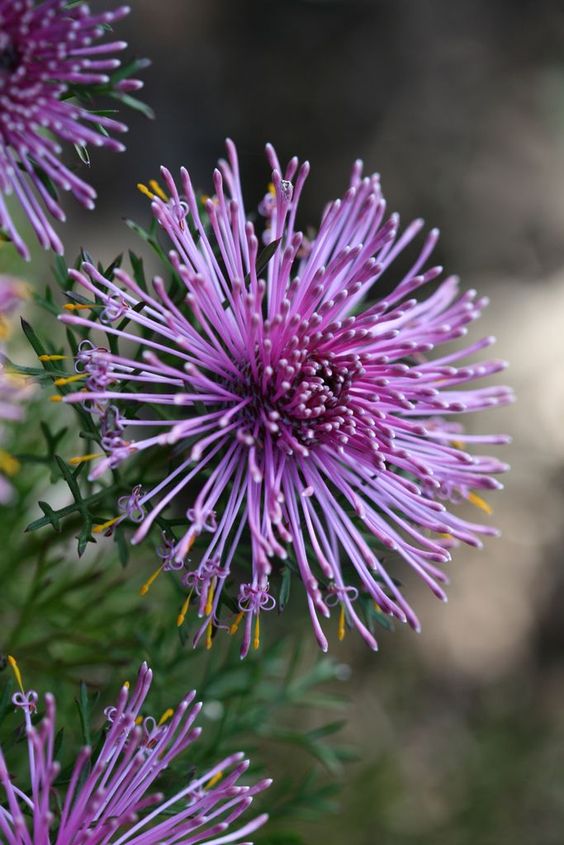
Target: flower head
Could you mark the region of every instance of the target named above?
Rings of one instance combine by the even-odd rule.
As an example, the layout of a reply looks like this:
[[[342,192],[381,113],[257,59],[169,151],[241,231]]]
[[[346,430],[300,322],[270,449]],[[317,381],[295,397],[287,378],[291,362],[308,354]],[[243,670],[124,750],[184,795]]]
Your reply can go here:
[[[105,454],[91,473],[91,479],[148,448],[173,459],[173,470],[137,499],[146,512],[132,539],[141,542],[166,506],[185,496],[189,499],[188,526],[175,544],[174,559],[188,567],[187,586],[196,586],[204,619],[195,640],[212,624],[219,627],[220,599],[241,537],[251,544],[251,574],[238,591],[239,614],[230,626],[233,633],[246,615],[243,654],[249,649],[251,621],[277,604],[268,585],[274,562],[283,560],[301,576],[317,639],[324,650],[328,643],[318,620],[338,605],[341,631],[354,624],[372,647],[377,647],[366,614],[387,614],[419,628],[419,621],[383,562],[392,552],[402,557],[442,600],[449,546],[459,540],[479,547],[479,535],[495,535],[493,527],[470,520],[449,506],[454,499],[482,501],[474,491],[500,488],[494,476],[508,468],[495,458],[470,453],[468,445],[505,443],[505,436],[466,434],[457,417],[510,402],[509,388],[473,385],[474,381],[501,371],[505,362],[460,363],[493,343],[492,337],[441,352],[439,348],[463,337],[487,303],[472,290],[461,294],[456,276],[438,282],[442,267],[425,268],[438,236],[436,229],[427,235],[412,266],[389,292],[378,294],[379,280],[423,228],[419,219],[400,233],[398,216],[386,217],[378,176],[363,177],[361,162],[355,164],[347,193],[325,208],[318,232],[307,243],[295,227],[298,204],[310,166],[292,159],[283,172],[272,146],[266,149],[273,176],[269,203],[260,205],[267,219],[266,250],[259,254],[259,239],[245,212],[235,147],[228,141],[228,158],[214,174],[214,198],[198,201],[186,170],[182,170],[180,190],[167,170],[161,171],[171,197],[152,196],[152,213],[174,245],[169,257],[182,289],[173,296],[158,276],[150,293],[120,268],[107,279],[90,263],[70,273],[107,317],[102,329],[140,352],[123,356],[100,347],[90,349],[91,373],[80,392],[64,395],[64,402],[82,402],[100,417]],[[67,311],[60,319],[78,326],[99,329],[97,321]],[[196,542],[200,561],[196,571],[187,556]],[[426,299],[413,296],[433,282]],[[114,321],[109,316],[115,302],[122,304]]]
[[[18,691],[12,701],[24,714],[29,764],[29,789],[12,781],[0,747],[0,784],[5,800],[0,805],[0,839],[8,845],[80,845],[106,843],[113,845],[159,845],[170,843],[221,845],[243,841],[266,821],[266,815],[261,815],[234,830],[230,829],[251,804],[254,796],[271,784],[267,779],[248,787],[239,783],[249,764],[242,754],[232,754],[209,770],[178,779],[175,794],[167,798],[153,789],[160,776],[200,735],[201,730],[193,725],[202,705],[194,702],[195,692],[189,693],[174,710],[167,711],[160,720],[140,715],[152,681],[152,671],[143,663],[133,690],[125,683],[114,706],[106,708],[107,730],[100,750],[95,757],[90,747],[81,748],[69,778],[59,783],[60,765],[55,759],[56,707],[52,694],[45,695],[45,717],[37,724],[32,720],[38,706],[38,693]],[[17,677],[21,680],[15,661],[11,658]]]
[[[94,208],[95,190],[60,160],[61,142],[82,146],[91,145],[119,151],[125,148],[109,134],[125,132],[127,127],[109,116],[89,111],[76,96],[96,86],[109,89],[110,93],[118,95],[141,88],[141,81],[125,78],[113,84],[109,75],[121,65],[115,54],[126,47],[125,42],[104,40],[109,26],[124,17],[130,10],[125,6],[94,15],[83,1],[70,6],[67,0],[0,0],[0,228],[24,257],[29,257],[27,246],[18,232],[6,203],[6,197],[13,195],[22,207],[43,247],[62,253],[63,247],[49,220],[49,215],[61,221],[66,217],[53,190],[70,191],[86,208]]]

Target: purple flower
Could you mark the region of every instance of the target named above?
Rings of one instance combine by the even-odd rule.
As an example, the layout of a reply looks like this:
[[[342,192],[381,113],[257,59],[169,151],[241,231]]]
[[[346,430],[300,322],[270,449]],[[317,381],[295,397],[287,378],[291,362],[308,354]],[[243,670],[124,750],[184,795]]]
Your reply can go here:
[[[259,239],[245,213],[235,146],[227,141],[228,158],[214,174],[214,198],[198,201],[186,169],[181,172],[181,192],[166,168],[162,171],[170,196],[152,196],[152,212],[173,243],[170,260],[186,292],[173,300],[161,278],[154,278],[152,292],[145,291],[121,268],[108,280],[89,263],[70,274],[109,316],[111,303],[124,303],[118,314],[145,333],[141,363],[99,347],[91,349],[92,373],[81,392],[64,396],[64,401],[86,403],[101,418],[106,455],[90,473],[93,480],[131,455],[153,448],[175,461],[173,470],[138,499],[147,512],[132,539],[140,543],[166,506],[189,494],[188,527],[176,544],[174,559],[190,568],[186,584],[197,588],[202,623],[195,640],[219,622],[220,598],[242,535],[251,543],[251,576],[239,592],[239,614],[230,627],[232,633],[246,614],[243,654],[249,649],[251,621],[255,619],[257,645],[259,613],[275,607],[268,585],[273,562],[287,560],[301,575],[316,636],[323,650],[328,646],[318,618],[338,605],[340,637],[348,624],[355,626],[374,649],[377,643],[357,608],[390,615],[419,629],[417,618],[383,562],[391,551],[401,556],[444,601],[442,565],[450,559],[449,547],[459,540],[480,547],[479,535],[496,535],[495,529],[454,512],[447,501],[465,499],[488,508],[475,491],[500,489],[493,475],[508,468],[496,458],[469,453],[467,446],[506,443],[506,436],[466,434],[454,417],[502,405],[513,399],[508,387],[473,385],[475,381],[503,370],[505,362],[460,363],[493,343],[491,336],[454,349],[488,302],[471,291],[460,293],[456,276],[437,282],[443,268],[425,266],[439,236],[435,229],[427,235],[410,269],[388,293],[378,293],[378,281],[423,228],[419,219],[400,233],[398,215],[387,218],[378,176],[363,177],[361,162],[355,163],[347,193],[326,207],[317,234],[307,240],[295,228],[299,201],[310,166],[293,158],[283,172],[272,146],[266,149],[272,172],[271,200],[260,204],[267,221],[267,253],[259,256]],[[137,347],[137,332],[106,322],[102,329]],[[67,311],[60,319],[78,327],[101,328],[95,321]],[[186,556],[197,539],[200,562],[195,570]],[[413,295],[435,281],[426,299]],[[205,579],[207,564],[214,561],[213,575]],[[162,407],[158,423],[150,406]]]
[[[80,146],[89,145],[120,151],[125,147],[110,136],[110,132],[125,132],[127,127],[113,118],[90,111],[68,93],[86,90],[85,86],[106,86],[111,82],[108,74],[120,67],[120,60],[113,55],[127,47],[124,41],[104,41],[108,26],[124,17],[130,10],[125,6],[95,15],[84,2],[69,7],[67,0],[0,0],[0,227],[24,257],[29,258],[28,248],[18,232],[6,203],[6,197],[13,194],[29,219],[42,247],[62,253],[63,247],[49,220],[49,214],[61,222],[66,217],[50,186],[70,192],[87,208],[94,208],[96,191],[60,161],[61,141]],[[122,79],[111,89],[122,94],[139,89],[142,84],[139,80]]]
[[[204,843],[219,845],[242,842],[266,821],[266,815],[261,815],[234,830],[229,829],[248,808],[255,795],[271,784],[264,779],[250,787],[239,783],[249,764],[242,754],[232,754],[208,771],[176,780],[176,793],[167,799],[153,788],[163,771],[198,738],[202,730],[192,726],[202,706],[194,702],[195,692],[189,693],[174,710],[166,711],[158,722],[150,716],[140,716],[151,682],[153,672],[143,663],[133,692],[125,683],[114,706],[105,709],[108,725],[101,749],[95,758],[90,747],[81,748],[69,779],[59,783],[60,764],[55,760],[56,710],[54,696],[45,695],[45,716],[38,725],[31,719],[37,708],[38,694],[21,690],[13,696],[13,702],[24,714],[29,764],[29,788],[12,779],[0,747],[0,784],[6,797],[0,808],[0,839],[7,845],[100,845],[162,845]],[[19,680],[20,674],[14,659],[9,658]]]

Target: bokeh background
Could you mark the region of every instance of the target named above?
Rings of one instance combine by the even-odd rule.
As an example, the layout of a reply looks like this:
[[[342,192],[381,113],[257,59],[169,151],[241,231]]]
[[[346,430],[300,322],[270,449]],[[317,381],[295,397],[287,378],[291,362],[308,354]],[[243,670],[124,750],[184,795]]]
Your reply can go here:
[[[404,222],[419,216],[443,231],[437,259],[492,299],[480,328],[498,336],[497,354],[511,362],[508,379],[518,392],[519,404],[478,420],[479,427],[511,432],[514,443],[505,451],[514,467],[503,492],[490,499],[503,536],[480,552],[459,550],[453,563],[449,603],[443,606],[414,582],[407,583],[424,625],[420,638],[405,629],[382,637],[381,653],[373,656],[354,635],[332,648],[348,680],[349,703],[344,738],[363,750],[359,760],[347,765],[339,814],[302,826],[306,842],[357,845],[562,845],[564,832],[564,494],[564,5],[559,0],[240,0],[132,0],[133,12],[123,28],[136,55],[152,57],[144,97],[156,110],[155,122],[131,116],[128,150],[121,158],[94,151],[91,178],[101,196],[96,215],[73,208],[65,232],[69,258],[83,245],[104,261],[134,242],[121,218],[148,219],[147,203],[134,186],[157,175],[161,162],[174,169],[187,164],[195,182],[206,192],[226,135],[237,141],[250,204],[256,204],[269,180],[262,147],[270,139],[283,159],[295,153],[313,164],[301,220],[315,224],[324,203],[343,190],[353,159],[362,156],[368,169],[380,171],[390,208],[399,211]]]

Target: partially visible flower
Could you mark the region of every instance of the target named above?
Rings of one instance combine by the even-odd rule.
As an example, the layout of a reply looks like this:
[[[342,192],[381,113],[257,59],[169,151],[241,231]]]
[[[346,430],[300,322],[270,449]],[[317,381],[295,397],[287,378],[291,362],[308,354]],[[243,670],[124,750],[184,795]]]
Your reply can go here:
[[[25,413],[24,404],[33,387],[20,376],[7,371],[4,359],[5,345],[11,330],[11,319],[18,305],[26,298],[27,292],[25,284],[17,278],[0,275],[0,444],[5,442],[9,437],[9,424],[21,421]],[[19,470],[19,462],[8,452],[0,447],[0,504],[5,504],[10,501],[13,495],[13,488],[9,479]]]
[[[0,274],[0,342],[4,342],[9,337],[9,319],[13,316],[15,311],[28,296],[28,287],[26,283],[16,277]]]
[[[6,371],[4,363],[0,363],[0,443],[5,442],[9,437],[9,424],[21,421],[25,415],[25,402],[29,397],[32,388],[20,377]],[[20,467],[19,461],[9,452],[0,447],[0,504],[7,504],[13,497],[13,488],[10,477],[16,474]]]
[[[181,625],[193,590],[199,598],[198,613],[203,619],[194,640],[215,627],[236,631],[245,616],[242,654],[259,641],[259,616],[276,605],[268,587],[274,560],[287,561],[302,580],[315,633],[323,650],[329,645],[318,619],[337,605],[341,638],[347,625],[354,625],[373,649],[377,645],[369,622],[385,613],[420,629],[418,619],[388,568],[387,555],[396,552],[443,601],[449,548],[459,540],[480,547],[480,535],[496,535],[495,528],[457,513],[451,505],[464,499],[488,510],[478,492],[501,488],[495,476],[508,468],[496,458],[472,453],[468,447],[506,443],[507,436],[466,434],[457,417],[512,402],[512,391],[503,385],[475,386],[475,382],[505,369],[503,360],[467,361],[494,342],[492,337],[438,351],[465,336],[488,302],[472,290],[462,293],[454,275],[438,281],[443,268],[426,265],[439,236],[435,229],[428,234],[407,273],[378,297],[379,280],[423,228],[419,219],[400,232],[398,215],[387,217],[378,175],[364,176],[357,161],[346,194],[325,208],[318,232],[307,240],[295,228],[299,201],[310,166],[293,158],[283,171],[273,147],[266,148],[273,182],[259,209],[266,220],[267,257],[259,253],[259,238],[245,212],[235,147],[228,141],[228,158],[214,174],[214,198],[198,203],[187,170],[182,170],[180,191],[168,170],[161,170],[169,193],[151,193],[153,214],[174,245],[169,256],[185,296],[172,295],[158,276],[148,292],[121,268],[107,279],[90,262],[71,274],[103,315],[103,324],[74,313],[71,304],[61,320],[120,338],[130,353],[89,346],[90,366],[83,390],[65,395],[64,402],[81,402],[99,418],[105,454],[89,475],[93,480],[138,452],[160,451],[167,462],[166,474],[139,497],[138,506],[147,510],[132,539],[140,543],[165,508],[188,494],[187,525],[170,554],[181,568],[195,542],[199,561],[183,578],[189,594],[178,618]],[[241,538],[250,543],[249,574],[234,582],[239,604],[229,625],[224,625],[222,596]],[[418,294],[433,282],[432,292],[425,298]]]
[[[94,756],[90,746],[80,749],[70,777],[59,781],[60,765],[55,759],[56,711],[54,696],[45,695],[45,716],[38,725],[32,720],[38,706],[37,692],[20,690],[13,697],[13,704],[24,712],[29,766],[29,788],[11,778],[3,752],[0,747],[0,786],[4,789],[5,801],[0,807],[0,840],[8,845],[127,845],[183,845],[240,843],[267,821],[263,814],[237,828],[231,828],[252,803],[254,796],[269,786],[270,780],[261,780],[250,787],[239,783],[249,764],[241,753],[232,754],[205,772],[176,777],[174,794],[165,798],[155,787],[160,776],[200,735],[201,729],[193,726],[202,705],[194,702],[195,692],[189,693],[174,710],[167,711],[158,721],[142,712],[152,679],[152,671],[143,663],[133,692],[124,683],[115,706],[106,708],[107,730],[100,751]],[[21,680],[15,660],[10,658],[17,677]]]
[[[120,60],[114,56],[127,46],[125,42],[105,40],[109,26],[123,18],[130,11],[126,5],[94,15],[83,1],[69,6],[68,0],[0,0],[0,227],[24,257],[29,258],[28,248],[17,230],[4,198],[13,194],[29,219],[42,247],[62,253],[63,247],[49,220],[49,215],[63,222],[65,215],[52,188],[69,191],[87,208],[93,208],[96,194],[94,189],[61,161],[61,142],[82,146],[90,145],[120,152],[125,147],[109,134],[126,131],[127,127],[113,118],[87,109],[70,94],[110,84],[110,74],[120,67]],[[136,90],[143,84],[138,80],[125,78],[115,83],[112,91],[122,94]]]

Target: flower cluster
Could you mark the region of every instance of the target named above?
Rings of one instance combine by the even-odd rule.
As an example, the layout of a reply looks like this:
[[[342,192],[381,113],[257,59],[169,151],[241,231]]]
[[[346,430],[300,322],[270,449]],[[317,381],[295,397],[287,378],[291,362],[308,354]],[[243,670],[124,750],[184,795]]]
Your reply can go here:
[[[28,248],[18,232],[6,202],[8,195],[14,195],[28,218],[42,247],[62,253],[63,247],[49,220],[49,215],[61,221],[66,217],[52,188],[69,191],[87,208],[94,208],[95,190],[61,161],[61,141],[80,146],[91,145],[121,151],[125,147],[109,134],[126,131],[126,125],[106,115],[89,111],[72,94],[111,84],[110,74],[120,67],[120,60],[114,56],[126,47],[125,41],[103,41],[110,25],[124,17],[130,9],[124,6],[94,15],[85,3],[70,4],[65,0],[0,0],[0,227],[24,257],[29,258]],[[112,90],[123,93],[137,90],[142,84],[139,80],[125,78],[116,82]]]
[[[0,804],[0,839],[8,845],[28,845],[32,842],[44,845],[103,845],[170,845],[174,843],[220,845],[242,842],[267,820],[263,814],[233,830],[229,830],[252,803],[254,796],[269,786],[270,780],[262,780],[249,787],[239,783],[249,764],[242,754],[232,754],[204,773],[195,773],[179,780],[174,794],[166,799],[152,788],[161,775],[198,737],[201,731],[193,725],[202,705],[194,702],[195,692],[188,694],[173,711],[167,711],[159,721],[141,714],[152,680],[152,671],[143,663],[133,690],[126,684],[122,687],[115,706],[106,708],[107,730],[99,753],[94,758],[91,747],[81,748],[69,778],[59,783],[60,765],[55,759],[56,713],[55,701],[51,693],[45,696],[45,716],[38,725],[32,720],[38,706],[38,696],[34,691],[24,692],[23,688],[13,696],[13,704],[23,711],[25,721],[30,787],[26,789],[10,777],[3,751],[0,747],[0,784],[5,796],[5,803]],[[15,661],[11,660],[17,677],[21,678]]]
[[[242,654],[250,648],[253,619],[257,646],[259,614],[276,606],[268,584],[276,559],[300,574],[317,640],[325,651],[329,645],[319,619],[338,606],[340,636],[348,625],[355,626],[372,648],[378,647],[368,621],[370,613],[390,615],[419,629],[419,621],[384,562],[393,553],[404,559],[441,599],[450,546],[459,541],[480,547],[480,535],[495,535],[495,529],[457,512],[451,505],[463,499],[488,508],[477,492],[499,489],[495,476],[508,468],[496,458],[470,452],[469,446],[507,443],[506,436],[467,434],[457,417],[506,404],[513,398],[508,387],[473,384],[504,369],[503,361],[467,362],[494,342],[490,336],[456,348],[451,343],[464,337],[487,303],[472,290],[461,293],[456,276],[441,279],[442,267],[426,265],[439,236],[435,229],[426,235],[405,275],[378,295],[383,276],[423,229],[419,219],[401,231],[397,214],[387,217],[378,175],[364,176],[357,161],[345,196],[326,206],[317,234],[306,239],[296,227],[299,202],[310,166],[293,158],[283,170],[271,145],[266,148],[273,181],[260,210],[266,220],[261,254],[260,235],[245,213],[235,146],[227,141],[228,157],[213,174],[214,196],[198,200],[187,171],[182,169],[179,188],[166,168],[161,171],[168,191],[152,194],[152,213],[173,244],[170,260],[183,294],[173,296],[159,276],[150,292],[121,268],[107,278],[89,263],[70,273],[90,302],[75,308],[92,311],[90,317],[69,309],[60,317],[65,323],[109,334],[124,342],[128,355],[89,344],[83,389],[63,396],[65,402],[83,404],[99,418],[104,454],[91,471],[91,480],[148,448],[165,454],[173,469],[136,499],[137,514],[143,514],[131,541],[140,543],[166,507],[187,499],[187,528],[167,552],[167,560],[188,568],[183,583],[199,596],[198,614],[204,619],[195,640],[216,626],[235,630],[245,615]],[[222,594],[242,537],[251,544],[251,574],[239,587],[238,614],[226,627],[220,617]],[[187,557],[197,541],[198,567]]]

